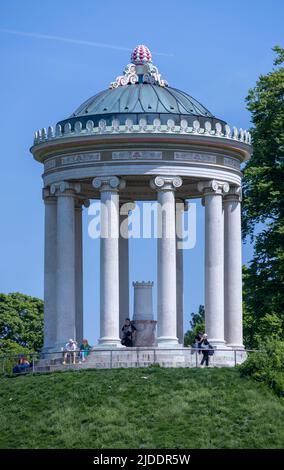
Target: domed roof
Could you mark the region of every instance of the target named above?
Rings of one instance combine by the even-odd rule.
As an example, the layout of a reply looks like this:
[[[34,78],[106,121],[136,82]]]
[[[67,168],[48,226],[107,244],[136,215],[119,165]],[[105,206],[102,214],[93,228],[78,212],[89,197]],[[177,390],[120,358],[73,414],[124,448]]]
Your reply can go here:
[[[123,75],[117,77],[115,81],[110,84],[109,88],[97,94],[86,101],[67,119],[58,123],[63,126],[68,121],[73,129],[75,122],[79,118],[83,126],[91,119],[96,127],[101,119],[105,121],[106,125],[111,125],[112,121],[115,119],[122,123],[129,117],[135,125],[139,122],[140,118],[147,117],[147,122],[150,122],[157,118],[161,119],[161,123],[166,123],[170,117],[175,123],[179,123],[182,118],[201,119],[201,121],[209,120],[214,125],[217,120],[212,113],[199,102],[186,93],[175,88],[170,87],[167,81],[162,79],[157,67],[152,62],[152,56],[150,51],[145,45],[139,45],[133,51],[131,55],[131,62],[125,69]]]
[[[202,104],[184,92],[174,88],[168,87],[162,87],[146,83],[138,83],[105,90],[90,98],[84,103],[73,113],[71,117],[103,115],[122,113],[161,113],[172,114],[191,115],[209,117],[215,117]]]

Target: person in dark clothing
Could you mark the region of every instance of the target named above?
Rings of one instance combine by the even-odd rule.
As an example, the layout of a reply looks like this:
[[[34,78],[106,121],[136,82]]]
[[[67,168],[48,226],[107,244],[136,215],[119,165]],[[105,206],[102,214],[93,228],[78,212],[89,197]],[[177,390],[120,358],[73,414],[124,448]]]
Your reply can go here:
[[[192,354],[194,354],[198,349],[199,354],[200,353],[200,349],[199,351],[200,345],[197,337],[196,336],[194,342],[191,347],[192,349]]]
[[[26,356],[23,356],[21,355],[18,361],[18,363],[13,369],[13,373],[19,373],[26,372],[30,369],[31,365]]]
[[[202,354],[203,356],[200,364],[203,365],[205,361],[206,366],[210,365],[209,364],[209,358],[211,351],[209,350],[213,350],[213,347],[209,342],[207,338],[207,334],[204,334],[200,344],[200,346],[202,350]]]
[[[127,347],[132,347],[133,345],[133,339],[136,332],[136,328],[132,323],[128,317],[127,319],[126,317],[125,322],[122,328],[122,337],[121,344],[126,346]]]
[[[198,350],[199,348],[198,353],[201,354],[201,346],[203,338],[203,334],[204,333],[200,332],[196,335],[195,340],[198,344],[199,345],[195,347],[198,348]]]

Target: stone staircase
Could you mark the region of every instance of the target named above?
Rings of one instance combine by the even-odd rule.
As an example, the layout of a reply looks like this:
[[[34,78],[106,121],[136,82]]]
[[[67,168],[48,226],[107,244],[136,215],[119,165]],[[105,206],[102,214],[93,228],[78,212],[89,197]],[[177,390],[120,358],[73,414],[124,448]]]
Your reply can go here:
[[[33,370],[36,372],[49,372],[69,370],[94,369],[128,368],[147,367],[151,365],[158,365],[162,367],[181,367],[188,368],[199,367],[202,358],[201,354],[192,353],[191,348],[178,348],[169,350],[161,348],[124,348],[110,350],[98,349],[91,351],[85,362],[79,363],[78,356],[76,359],[76,364],[72,364],[69,357],[65,366],[63,363],[63,357],[60,353],[56,355],[48,356],[35,362]],[[242,362],[246,359],[247,355],[246,351],[235,351],[228,349],[224,350],[216,350],[213,356],[210,356],[210,367],[231,367]]]

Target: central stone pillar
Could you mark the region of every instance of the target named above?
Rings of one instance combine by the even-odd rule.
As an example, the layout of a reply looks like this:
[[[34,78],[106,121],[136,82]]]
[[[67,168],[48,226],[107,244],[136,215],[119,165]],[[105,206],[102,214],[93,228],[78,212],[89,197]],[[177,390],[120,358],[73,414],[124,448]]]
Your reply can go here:
[[[75,206],[74,201],[76,193],[80,192],[80,184],[74,184],[67,182],[62,182],[51,185],[51,193],[57,196],[57,255],[56,296],[57,330],[56,346],[59,348],[65,344],[69,338],[76,338],[75,313],[76,308],[75,305]]]
[[[120,346],[119,329],[119,189],[125,188],[125,182],[114,175],[110,177],[96,177],[93,181],[94,188],[99,189],[101,194],[101,229],[100,252],[100,334],[99,345],[105,347],[115,347]]]
[[[175,213],[175,190],[182,185],[182,181],[180,177],[157,176],[151,182],[151,187],[157,190],[158,196],[158,259],[158,307],[157,311],[158,315],[158,336],[157,341],[159,346],[170,347],[174,347],[178,346],[177,331],[176,306],[176,236]]]
[[[203,192],[205,207],[205,313],[206,333],[211,344],[217,347],[224,347],[225,343],[224,338],[224,222],[222,202],[223,202],[223,195],[229,191],[229,183],[212,180],[198,183],[198,191]]]
[[[225,273],[225,304],[224,308],[225,322],[225,339],[229,347],[243,349],[242,318],[242,262],[241,229],[241,187],[232,187],[224,199],[225,247],[225,261],[224,265]]]
[[[133,282],[134,290],[134,307],[133,322],[136,328],[136,334],[134,338],[134,346],[140,347],[153,346],[155,345],[155,333],[156,321],[154,321],[153,310],[153,301],[152,294],[153,282],[145,282]]]

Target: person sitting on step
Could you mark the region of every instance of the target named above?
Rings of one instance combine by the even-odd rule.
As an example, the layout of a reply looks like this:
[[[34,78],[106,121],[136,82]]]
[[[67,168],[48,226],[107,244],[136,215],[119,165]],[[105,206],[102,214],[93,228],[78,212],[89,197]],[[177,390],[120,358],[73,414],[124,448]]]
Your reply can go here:
[[[70,355],[72,359],[73,364],[76,364],[76,353],[78,349],[77,343],[73,339],[69,339],[68,344],[67,342],[64,348],[64,357],[63,364],[66,365],[66,360],[68,355]]]
[[[85,362],[87,357],[89,354],[91,350],[91,346],[89,344],[87,339],[83,339],[81,344],[80,347],[80,361]]]

